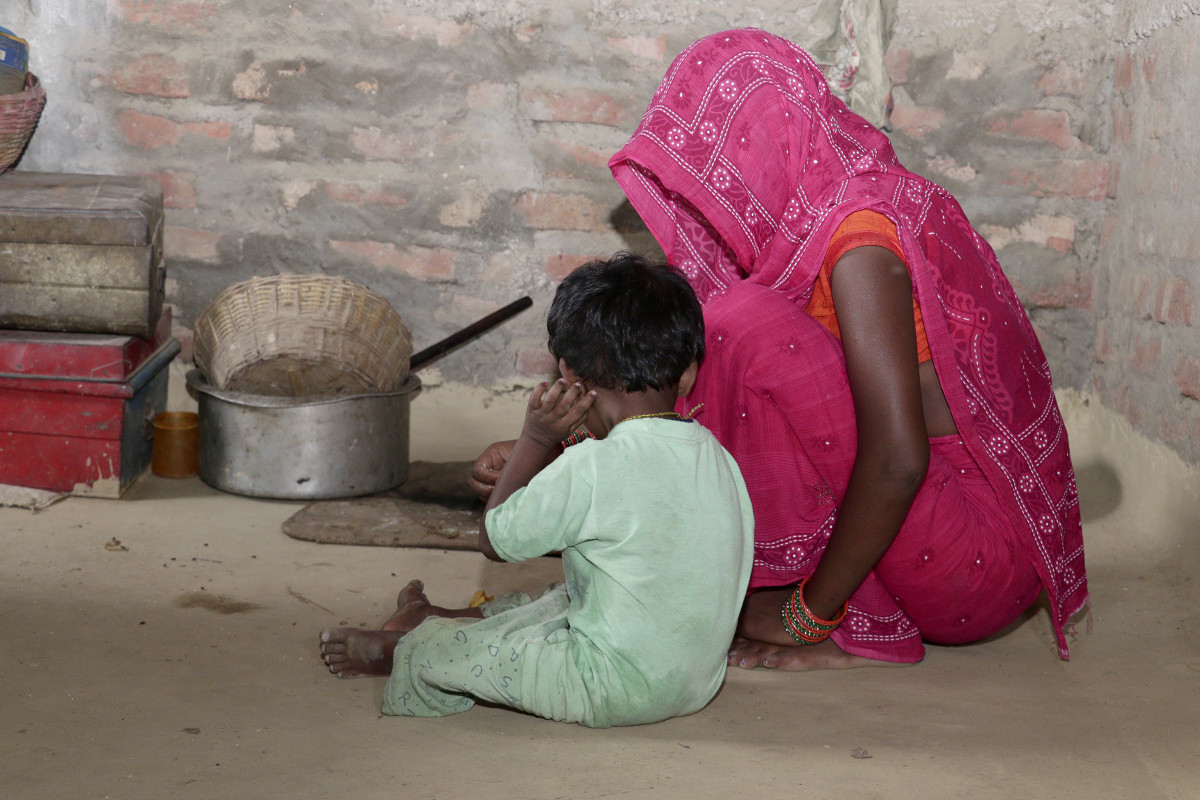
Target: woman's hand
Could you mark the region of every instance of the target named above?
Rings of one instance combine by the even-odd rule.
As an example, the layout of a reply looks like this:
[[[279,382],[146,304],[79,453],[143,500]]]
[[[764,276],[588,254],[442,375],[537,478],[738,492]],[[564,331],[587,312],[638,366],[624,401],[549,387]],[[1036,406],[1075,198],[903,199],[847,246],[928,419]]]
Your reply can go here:
[[[511,455],[516,440],[507,440],[493,443],[486,448],[474,462],[468,480],[468,484],[481,500],[486,502],[492,493],[501,471]]]

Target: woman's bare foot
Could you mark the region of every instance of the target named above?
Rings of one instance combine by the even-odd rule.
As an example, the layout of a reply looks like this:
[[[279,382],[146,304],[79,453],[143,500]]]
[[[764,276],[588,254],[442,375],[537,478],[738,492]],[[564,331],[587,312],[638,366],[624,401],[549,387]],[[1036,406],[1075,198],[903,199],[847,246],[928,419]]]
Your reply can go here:
[[[841,669],[863,667],[879,667],[908,666],[848,654],[839,648],[831,638],[816,645],[781,645],[738,637],[733,641],[728,654],[727,665],[750,669],[758,667],[788,671],[802,671],[822,669]]]
[[[419,580],[413,580],[400,590],[397,599],[397,609],[380,628],[385,631],[393,631],[404,634],[414,629],[427,617],[433,615],[435,610],[423,592],[423,582]]]
[[[389,675],[392,669],[394,649],[402,634],[390,631],[377,631],[353,628],[330,628],[322,631],[319,638],[322,658],[331,672],[341,678],[357,677],[367,675]]]

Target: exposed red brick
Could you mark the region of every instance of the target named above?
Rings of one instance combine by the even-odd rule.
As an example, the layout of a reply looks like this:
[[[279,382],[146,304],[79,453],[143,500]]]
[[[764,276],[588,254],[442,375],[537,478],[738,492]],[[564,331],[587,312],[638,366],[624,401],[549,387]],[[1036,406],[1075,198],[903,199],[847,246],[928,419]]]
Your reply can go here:
[[[1156,74],[1158,55],[1157,51],[1152,51],[1139,57],[1138,61],[1143,78],[1146,84],[1152,84]]]
[[[666,49],[666,35],[655,37],[609,37],[607,41],[611,47],[631,53],[641,58],[653,61],[663,61]]]
[[[559,254],[547,256],[544,263],[543,270],[556,282],[560,281],[581,265],[595,259],[595,255]]]
[[[895,105],[891,115],[891,121],[893,128],[915,139],[922,139],[929,133],[939,128],[945,116],[945,110],[934,108],[923,108],[910,104],[904,103]]]
[[[549,193],[530,191],[521,194],[514,201],[514,206],[531,228],[547,230],[570,230],[603,231],[608,229],[610,209],[582,195]]]
[[[1128,90],[1132,87],[1133,79],[1133,61],[1131,53],[1127,50],[1123,50],[1114,57],[1114,90],[1118,93],[1122,93]]]
[[[558,375],[557,363],[554,357],[544,348],[523,348],[518,351],[516,363],[516,371],[518,375],[529,377],[552,377]]]
[[[183,123],[182,128],[185,135],[195,135],[223,141],[227,141],[232,135],[232,124],[227,121],[210,121],[208,122],[195,122]]]
[[[570,141],[560,140],[552,140],[553,145],[576,160],[591,167],[606,167],[611,155],[611,151],[591,147]]]
[[[516,24],[510,29],[520,42],[528,43],[541,36],[543,29],[542,25],[536,24]]]
[[[484,82],[471,85],[467,92],[467,104],[469,108],[477,110],[488,110],[505,108],[509,103],[508,97],[509,87],[504,84]]]
[[[330,183],[323,183],[322,187],[327,197],[336,202],[357,205],[405,206],[409,201],[409,197],[378,186],[361,186],[352,184]]]
[[[1151,292],[1154,286],[1154,282],[1149,275],[1144,272],[1128,269],[1116,280],[1112,289],[1109,294],[1111,304],[1114,308],[1129,312],[1135,316],[1147,320],[1151,318]]]
[[[1193,325],[1193,296],[1190,285],[1187,280],[1177,277],[1168,277],[1159,282],[1154,307],[1154,317],[1158,322],[1179,325]]]
[[[398,270],[427,281],[451,280],[454,275],[454,252],[441,248],[413,247],[401,250],[392,242],[331,240],[330,244],[338,252],[356,259],[363,260],[381,268]]]
[[[175,259],[190,260],[213,264],[220,263],[218,246],[223,235],[210,231],[191,229],[168,225],[164,230],[164,253],[168,261]]]
[[[133,146],[150,149],[176,144],[180,140],[182,133],[179,124],[160,116],[144,114],[127,109],[121,113],[117,121],[117,131],[124,140]]]
[[[1200,362],[1187,356],[1180,356],[1175,371],[1174,376],[1181,393],[1195,400],[1200,400]]]
[[[554,91],[538,89],[521,92],[521,103],[531,119],[543,121],[593,123],[626,128],[632,121],[632,113],[628,105],[617,100],[607,93],[595,90],[581,89]]]
[[[165,208],[186,209],[193,209],[197,207],[194,185],[195,173],[183,171],[164,171],[153,173],[137,173],[140,175],[154,178],[162,186],[164,194],[164,204]]]
[[[1006,185],[1032,189],[1031,194],[1038,197],[1063,196],[1094,200],[1102,200],[1107,193],[1111,167],[1110,162],[1097,160],[1059,160],[1055,161],[1030,163],[1023,167],[1013,167],[1005,181]]]
[[[117,123],[117,131],[127,143],[133,146],[149,149],[156,149],[164,146],[177,144],[186,135],[194,135],[223,140],[228,140],[232,134],[232,125],[225,121],[178,123],[163,117],[126,110],[120,114]]]
[[[105,78],[106,82],[116,90],[131,94],[155,96],[169,98],[186,98],[190,96],[187,80],[187,67],[170,56],[159,55],[145,55],[117,66],[113,65]]]
[[[1033,305],[1045,308],[1065,308],[1090,309],[1094,307],[1093,293],[1094,287],[1094,273],[1087,272],[1082,274],[1078,274],[1056,285],[1043,288],[1025,298]]]
[[[989,126],[990,133],[1006,134],[1048,143],[1061,150],[1068,150],[1080,145],[1071,132],[1069,115],[1064,111],[1043,109],[1030,109],[1015,115],[1008,115],[993,120]]]
[[[220,4],[214,0],[108,0],[108,12],[129,24],[140,24],[168,29],[173,31],[184,30],[200,33],[211,31],[211,21],[219,14]]]
[[[1059,61],[1049,68],[1037,82],[1034,87],[1049,95],[1073,97],[1077,98],[1082,97],[1086,90],[1085,76],[1073,66],[1065,62]]]
[[[911,50],[899,48],[889,48],[885,55],[885,66],[891,81],[895,85],[902,85],[907,82],[912,56]]]
[[[1162,349],[1162,340],[1156,337],[1144,338],[1135,332],[1130,339],[1130,350],[1128,356],[1127,367],[1132,371],[1148,375],[1154,375]]]
[[[1113,137],[1116,142],[1124,144],[1129,142],[1132,135],[1132,114],[1130,110],[1124,106],[1121,102],[1117,101],[1114,105],[1113,114]]]

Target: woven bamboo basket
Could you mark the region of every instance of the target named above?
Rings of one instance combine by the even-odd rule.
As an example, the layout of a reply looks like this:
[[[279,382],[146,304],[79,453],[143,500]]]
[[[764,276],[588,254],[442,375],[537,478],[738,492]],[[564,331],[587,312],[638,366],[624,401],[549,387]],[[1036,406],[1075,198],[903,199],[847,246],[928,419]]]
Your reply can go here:
[[[253,278],[226,288],[202,313],[194,326],[194,358],[197,367],[215,388],[271,397],[312,397],[398,391],[408,374],[412,345],[412,335],[388,300],[346,279],[321,275],[279,275]]]
[[[25,78],[25,90],[14,94],[0,95],[0,174],[6,171],[19,158],[30,138],[37,123],[46,100],[46,93],[37,77],[32,72],[27,72]]]

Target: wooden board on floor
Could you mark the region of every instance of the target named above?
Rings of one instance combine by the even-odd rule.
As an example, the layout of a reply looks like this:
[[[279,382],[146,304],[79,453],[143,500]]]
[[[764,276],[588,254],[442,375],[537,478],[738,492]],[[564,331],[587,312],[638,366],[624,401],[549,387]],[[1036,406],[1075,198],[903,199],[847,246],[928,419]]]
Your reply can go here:
[[[416,547],[458,550],[476,550],[483,505],[466,484],[472,462],[433,463],[429,462],[414,462],[409,465],[409,477],[402,486],[389,492],[360,498],[314,501],[283,522],[282,531],[292,538],[322,543],[394,547]]]

